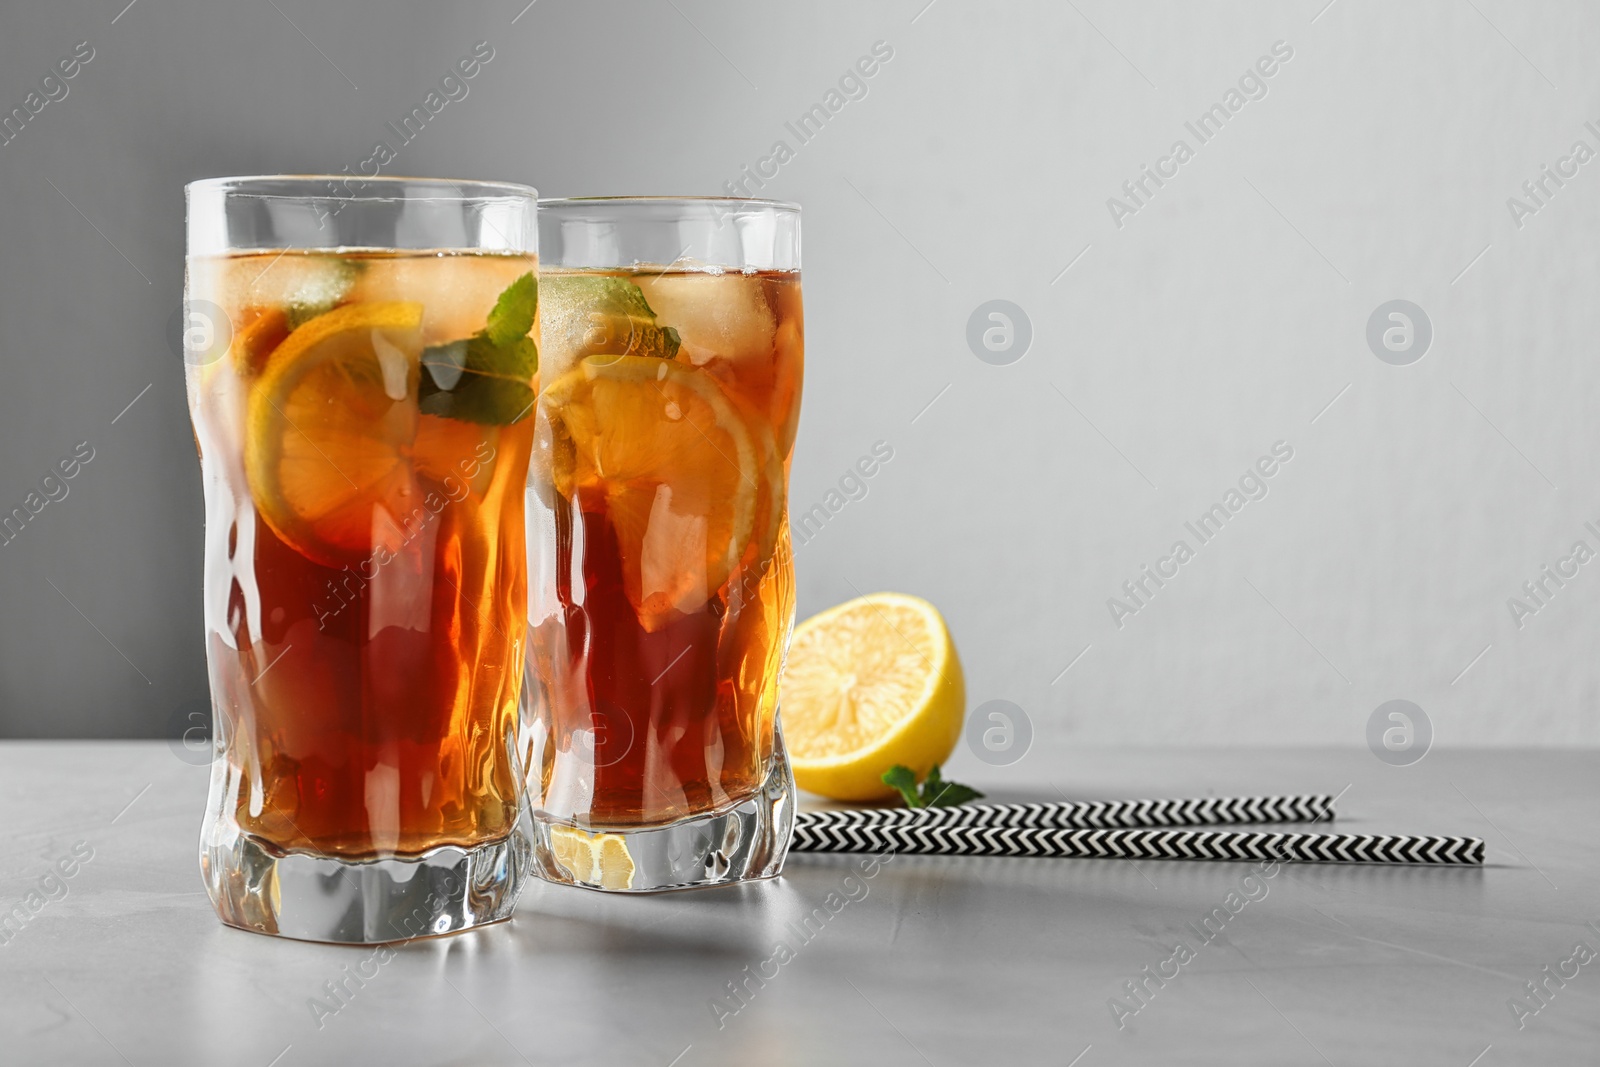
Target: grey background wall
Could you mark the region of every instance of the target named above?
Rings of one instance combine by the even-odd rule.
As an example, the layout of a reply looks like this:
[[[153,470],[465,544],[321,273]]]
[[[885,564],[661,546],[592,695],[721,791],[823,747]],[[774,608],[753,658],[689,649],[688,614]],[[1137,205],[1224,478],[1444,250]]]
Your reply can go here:
[[[1600,151],[1600,8],[1580,3],[1428,2],[974,4],[953,0],[779,6],[705,2],[209,3],[190,0],[0,4],[0,105],[13,109],[83,40],[94,55],[0,152],[0,511],[18,505],[82,441],[95,457],[0,553],[0,736],[160,736],[204,691],[200,606],[201,494],[178,362],[165,338],[182,282],[183,182],[208,175],[353,169],[479,40],[495,51],[467,95],[438,114],[384,171],[533,182],[545,193],[716,192],[786,142],[792,153],[760,192],[804,203],[809,366],[791,512],[831,512],[798,553],[802,614],[874,588],[920,592],[945,610],[967,667],[971,704],[1005,698],[1025,709],[1037,730],[1095,742],[1360,743],[1374,707],[1398,697],[1423,707],[1441,744],[1600,742],[1600,565],[1571,558],[1577,540],[1600,552],[1599,365],[1596,354],[1600,163],[1572,159],[1575,141]],[[1032,326],[1026,355],[1004,366],[980,361],[967,341],[969,318],[993,298],[1014,302]],[[1409,365],[1380,361],[1366,335],[1374,310],[1398,298],[1421,307],[1433,337]],[[1293,453],[1206,544],[1186,529],[1280,441]],[[893,54],[806,144],[788,128],[881,41]],[[829,508],[829,490],[879,440],[895,450],[860,498]],[[1577,573],[1536,603],[1521,588],[1547,564]],[[1122,589],[1148,565],[1177,573],[1133,600]],[[1185,126],[1220,102],[1229,120],[1205,142]],[[1293,55],[1227,98],[1275,43]],[[1570,175],[1532,199],[1521,187],[1548,165]],[[1127,195],[1147,164],[1170,175]],[[1161,564],[1181,538],[1194,558]],[[1193,158],[1162,163],[1181,139]]]

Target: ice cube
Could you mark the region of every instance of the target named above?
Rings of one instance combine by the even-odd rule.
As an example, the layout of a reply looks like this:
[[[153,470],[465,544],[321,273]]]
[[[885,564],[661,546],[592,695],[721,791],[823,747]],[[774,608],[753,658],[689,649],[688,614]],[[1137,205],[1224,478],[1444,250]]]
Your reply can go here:
[[[352,300],[413,301],[423,304],[422,341],[427,346],[467,339],[485,327],[488,315],[501,293],[523,274],[535,268],[528,257],[487,254],[420,254],[372,257],[364,261],[364,268],[347,296]]]
[[[566,374],[588,352],[587,336],[592,326],[590,306],[579,299],[559,299],[559,288],[546,285],[540,301],[540,377],[543,384],[548,385]]]
[[[668,273],[653,276],[641,274],[634,279],[642,290],[659,324],[676,328],[681,339],[683,357],[698,366],[715,359],[731,361],[770,359],[777,325],[760,276],[739,274]]]
[[[236,259],[228,264],[228,287],[231,307],[277,308],[284,311],[292,328],[340,304],[349,294],[361,271],[360,262],[332,254],[289,252],[282,254],[258,254]]]

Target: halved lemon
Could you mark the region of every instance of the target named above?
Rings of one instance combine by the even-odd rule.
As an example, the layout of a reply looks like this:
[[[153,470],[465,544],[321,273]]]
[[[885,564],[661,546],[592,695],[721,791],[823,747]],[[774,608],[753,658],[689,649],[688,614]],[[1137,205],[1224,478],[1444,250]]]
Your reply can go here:
[[[403,540],[399,522],[418,503],[419,495],[409,451],[417,433],[418,410],[414,391],[420,352],[421,304],[408,302],[368,302],[342,306],[298,326],[273,352],[248,398],[245,471],[258,512],[279,537],[310,559],[336,568]]]
[[[753,537],[763,482],[770,481],[770,461],[740,414],[707,373],[687,365],[653,356],[588,356],[544,392],[540,404],[552,428],[551,476],[558,491],[588,512],[604,512],[612,525],[621,550],[625,592],[646,631],[655,632],[677,615],[700,607],[725,584]]]
[[[947,626],[935,607],[922,598],[896,593],[877,593],[852,600],[807,619],[796,628],[781,682],[781,719],[797,785],[808,791],[841,800],[869,800],[892,796],[895,790],[881,782],[881,774],[897,763],[909,767],[919,780],[951,754],[962,731],[965,707],[964,676]]]

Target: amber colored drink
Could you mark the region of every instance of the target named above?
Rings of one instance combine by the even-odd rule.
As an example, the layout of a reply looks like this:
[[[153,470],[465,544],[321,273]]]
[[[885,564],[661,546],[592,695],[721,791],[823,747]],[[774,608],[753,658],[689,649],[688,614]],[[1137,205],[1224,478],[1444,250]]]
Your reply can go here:
[[[799,410],[803,357],[801,286],[797,271],[684,271],[546,271],[542,282],[543,374],[531,486],[545,499],[544,536],[533,538],[530,693],[543,748],[530,790],[543,816],[588,828],[653,827],[728,807],[754,794],[771,765],[781,664],[792,624],[794,587],[786,506],[787,474]]]
[[[418,855],[445,845],[468,847],[507,836],[517,816],[520,783],[515,754],[525,612],[525,564],[522,500],[533,427],[535,259],[530,255],[452,252],[288,252],[196,256],[189,263],[189,304],[220,308],[225,336],[187,369],[190,403],[207,489],[205,602],[210,678],[227,783],[212,790],[212,803],[268,849],[359,859]]]

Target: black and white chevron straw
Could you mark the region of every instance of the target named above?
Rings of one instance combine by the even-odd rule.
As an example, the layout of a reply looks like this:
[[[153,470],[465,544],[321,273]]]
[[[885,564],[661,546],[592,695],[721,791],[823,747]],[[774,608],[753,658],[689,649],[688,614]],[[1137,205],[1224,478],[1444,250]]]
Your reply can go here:
[[[909,826],[863,826],[821,833],[797,825],[791,850],[801,852],[893,852],[905,854],[1207,860],[1454,865],[1482,865],[1484,841],[1468,837],[1257,832],[1242,830],[1155,829],[1043,829],[1019,827]]]
[[[901,808],[850,809],[801,812],[796,816],[796,829],[821,831],[860,826],[924,826],[1001,827],[1046,829],[1174,827],[1331,821],[1335,818],[1334,797],[1324,794],[1312,795],[1224,797],[984,805],[917,809]]]
[[[1415,835],[1377,835],[1164,828],[1209,820],[1212,824],[1317,821],[1333,817],[1333,797],[1311,796],[976,806],[970,807],[804,812],[797,815],[791,850],[797,852],[894,852],[906,854],[1208,860],[1449,865],[1481,865],[1485,854],[1481,838]]]

